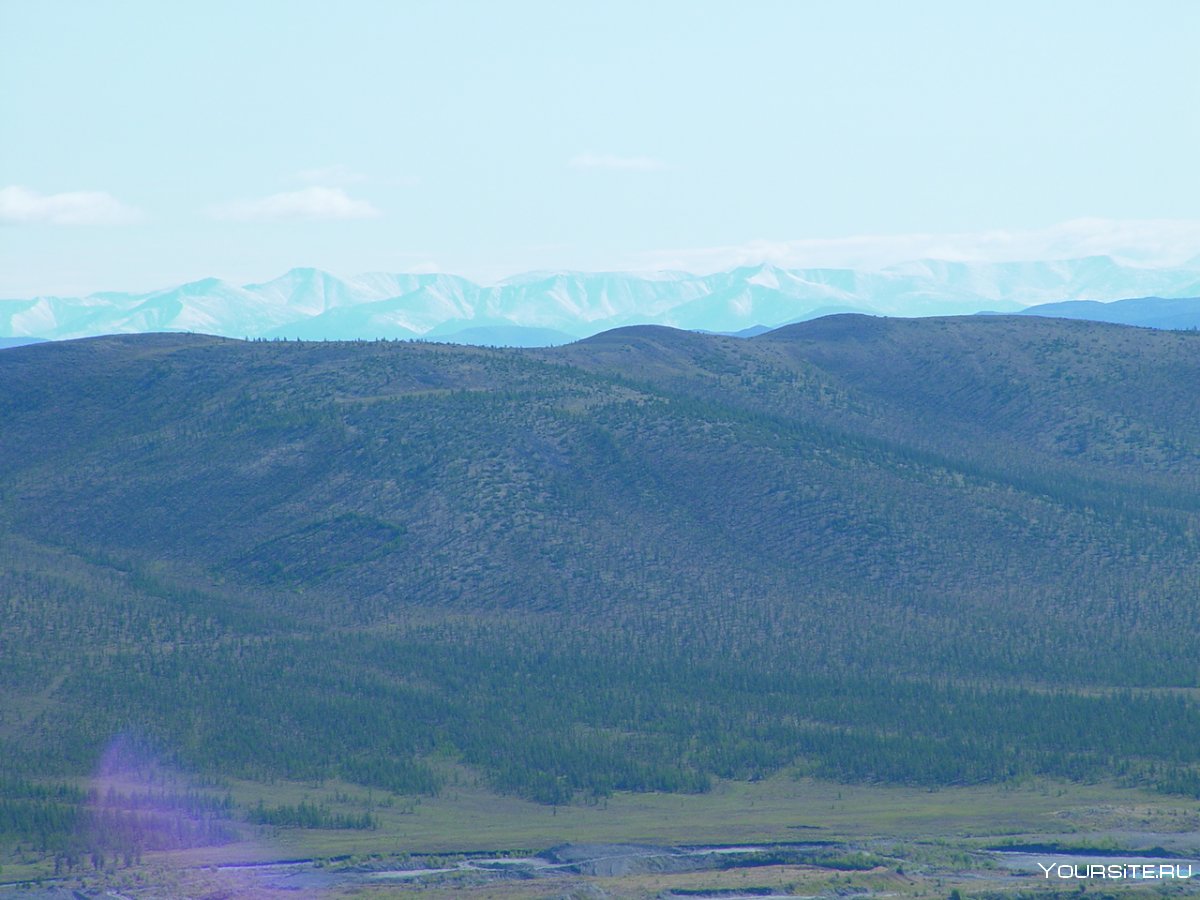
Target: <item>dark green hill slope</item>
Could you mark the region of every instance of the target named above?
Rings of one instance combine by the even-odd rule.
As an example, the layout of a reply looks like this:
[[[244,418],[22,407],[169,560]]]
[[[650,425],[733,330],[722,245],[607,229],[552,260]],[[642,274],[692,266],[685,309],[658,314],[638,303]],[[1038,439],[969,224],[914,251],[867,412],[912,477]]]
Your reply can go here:
[[[782,345],[862,393],[890,406],[908,434],[931,444],[961,437],[963,446],[1005,441],[1050,459],[1064,459],[1116,470],[1129,466],[1139,480],[1150,471],[1166,474],[1174,484],[1182,476],[1195,479],[1200,461],[1195,452],[1200,434],[1200,421],[1188,413],[1190,387],[1200,375],[1196,338],[1190,334],[1148,335],[1144,330],[1085,322],[1058,321],[1050,330],[1014,317],[989,317],[970,323],[962,319],[868,319],[847,316],[774,331],[760,339]]]
[[[1200,712],[1180,689],[1200,687],[1193,645],[1200,584],[1200,430],[1192,391],[1200,381],[1200,339],[1184,334],[1026,317],[896,320],[837,315],[744,340],[647,327],[616,330],[563,348],[520,351],[412,343],[240,342],[185,334],[108,338],[15,349],[0,356],[0,584],[4,621],[0,674],[13,701],[0,716],[0,755],[18,775],[86,770],[116,734],[129,733],[180,764],[203,771],[311,777],[332,774],[401,790],[433,787],[421,758],[438,748],[483,768],[497,785],[548,800],[618,788],[700,789],[710,775],[743,775],[791,765],[838,777],[945,783],[1044,772],[1075,777],[1117,776],[1196,791]]]

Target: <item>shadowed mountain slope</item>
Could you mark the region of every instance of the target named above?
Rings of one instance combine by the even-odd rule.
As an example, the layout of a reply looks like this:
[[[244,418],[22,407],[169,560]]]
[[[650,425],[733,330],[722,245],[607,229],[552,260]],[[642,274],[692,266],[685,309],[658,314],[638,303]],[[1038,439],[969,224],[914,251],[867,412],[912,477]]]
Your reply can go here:
[[[1103,302],[1092,300],[1077,300],[1035,305],[1022,311],[1023,315],[1080,319],[1155,328],[1182,330],[1200,328],[1200,297],[1141,297]]]
[[[0,731],[49,772],[82,765],[123,721],[192,768],[249,773],[323,773],[392,786],[430,784],[418,760],[437,745],[484,769],[497,785],[549,800],[615,788],[697,789],[710,774],[738,775],[790,765],[838,777],[943,783],[1042,772],[1070,777],[1126,776],[1182,790],[1194,780],[1200,713],[1177,694],[1110,692],[1108,688],[1198,688],[1192,645],[1200,574],[1200,430],[1191,389],[1200,381],[1200,337],[1030,316],[895,320],[844,314],[741,339],[637,325],[550,350],[494,350],[433,344],[250,342],[186,335],[115,337],[19,348],[0,355],[0,511],[9,613],[22,627],[5,634],[0,673],[25,700]],[[259,759],[220,728],[277,743]],[[61,660],[81,651],[99,660],[86,679]],[[218,697],[243,697],[224,718]],[[354,714],[367,723],[330,734]]]

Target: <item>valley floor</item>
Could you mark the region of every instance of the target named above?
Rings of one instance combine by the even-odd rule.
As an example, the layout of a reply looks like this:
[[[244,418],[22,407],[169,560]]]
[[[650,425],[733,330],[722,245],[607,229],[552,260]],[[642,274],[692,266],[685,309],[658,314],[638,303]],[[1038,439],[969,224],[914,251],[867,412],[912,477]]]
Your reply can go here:
[[[517,897],[895,897],[995,897],[1022,894],[1200,894],[1200,810],[1195,802],[1120,787],[1033,781],[1015,787],[959,787],[936,790],[845,785],[781,776],[754,783],[723,782],[702,795],[620,794],[593,805],[545,806],[491,793],[462,770],[436,799],[382,798],[348,785],[231,783],[236,805],[316,803],[348,817],[368,807],[376,821],[373,829],[316,829],[239,825],[240,840],[220,846],[147,854],[131,866],[107,859],[97,871],[89,862],[55,878],[51,861],[27,850],[4,860],[0,898],[100,896],[136,898],[191,897]],[[1035,861],[1050,865],[1166,865],[1195,877],[1144,880],[1046,877]],[[120,791],[136,784],[104,784]]]

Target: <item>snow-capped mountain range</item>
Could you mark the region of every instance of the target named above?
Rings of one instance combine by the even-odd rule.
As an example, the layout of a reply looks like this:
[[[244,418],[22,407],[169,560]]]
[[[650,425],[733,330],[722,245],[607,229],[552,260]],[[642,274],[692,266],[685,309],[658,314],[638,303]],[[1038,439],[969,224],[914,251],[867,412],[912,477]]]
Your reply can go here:
[[[621,325],[651,323],[718,332],[736,332],[756,326],[773,326],[835,312],[853,311],[900,316],[920,316],[1019,311],[1037,304],[1075,300],[1103,301],[1152,295],[1165,298],[1200,296],[1200,257],[1173,268],[1140,268],[1101,256],[1059,261],[984,263],[921,260],[877,270],[819,268],[788,270],[766,264],[704,275],[670,272],[648,274],[552,272],[524,274],[487,286],[454,275],[371,273],[343,279],[317,269],[294,269],[264,284],[235,285],[215,277],[147,293],[98,293],[85,296],[0,300],[0,337],[59,339],[115,333],[186,331],[241,337],[328,339],[421,338],[464,342],[527,345],[561,343]]]

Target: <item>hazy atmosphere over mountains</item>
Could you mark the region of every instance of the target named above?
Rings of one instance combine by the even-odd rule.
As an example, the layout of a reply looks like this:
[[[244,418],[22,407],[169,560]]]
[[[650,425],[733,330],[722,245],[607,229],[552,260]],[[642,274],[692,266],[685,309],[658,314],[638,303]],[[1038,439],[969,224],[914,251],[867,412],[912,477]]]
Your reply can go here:
[[[294,269],[271,281],[238,286],[215,277],[148,293],[97,293],[82,297],[47,297],[0,301],[0,336],[58,339],[117,333],[184,331],[236,337],[297,338],[320,340],[422,338],[463,343],[538,346],[564,343],[608,329],[633,324],[660,324],[687,329],[734,333],[757,326],[771,327],[839,312],[911,316],[1028,311],[1040,314],[1179,328],[1200,325],[1197,305],[1171,301],[1200,296],[1200,260],[1169,268],[1134,267],[1104,255],[1074,260],[998,263],[921,260],[876,270],[834,268],[786,269],[763,263],[702,276],[676,272],[646,274],[555,272],[526,273],[487,287],[451,274],[370,273],[344,279],[316,269]],[[1160,299],[1153,309],[1098,303],[1152,295]],[[1041,311],[1036,304],[1058,304]]]

